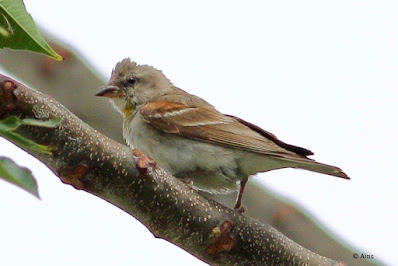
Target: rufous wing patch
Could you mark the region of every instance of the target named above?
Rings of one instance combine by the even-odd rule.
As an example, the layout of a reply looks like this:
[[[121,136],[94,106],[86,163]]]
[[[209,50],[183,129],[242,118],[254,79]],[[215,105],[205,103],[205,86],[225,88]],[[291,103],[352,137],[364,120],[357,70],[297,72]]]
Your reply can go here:
[[[173,115],[173,113],[178,112],[187,108],[187,106],[183,104],[168,102],[149,102],[143,106],[140,110],[141,117],[143,118],[145,122],[149,123],[156,128],[168,133],[178,133],[179,131],[177,126],[169,122],[165,121],[162,118],[168,117]]]

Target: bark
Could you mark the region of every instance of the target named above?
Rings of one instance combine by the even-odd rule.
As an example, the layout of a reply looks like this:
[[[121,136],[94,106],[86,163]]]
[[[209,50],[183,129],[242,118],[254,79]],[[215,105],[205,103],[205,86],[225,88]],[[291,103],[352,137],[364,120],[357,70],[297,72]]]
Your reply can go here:
[[[137,150],[132,150],[108,138],[86,124],[51,97],[42,94],[0,74],[0,120],[13,114],[23,118],[31,118],[45,120],[56,117],[63,119],[56,128],[48,128],[25,126],[19,128],[18,133],[38,143],[52,147],[52,154],[48,155],[25,149],[49,167],[63,182],[97,196],[120,208],[140,221],[156,236],[175,244],[205,262],[218,265],[297,265],[301,264],[318,265],[342,265],[343,263],[324,257],[304,248],[286,237],[268,224],[263,224],[256,220],[242,215],[222,205],[199,194],[194,190],[157,166],[155,162]]]

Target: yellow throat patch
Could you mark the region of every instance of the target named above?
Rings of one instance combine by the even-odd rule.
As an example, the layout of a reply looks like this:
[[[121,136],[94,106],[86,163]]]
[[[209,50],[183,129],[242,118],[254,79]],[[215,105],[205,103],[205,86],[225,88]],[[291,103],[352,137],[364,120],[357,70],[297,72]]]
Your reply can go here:
[[[127,106],[123,109],[123,112],[125,118],[126,118],[130,117],[135,110],[135,109],[133,105],[129,105]]]

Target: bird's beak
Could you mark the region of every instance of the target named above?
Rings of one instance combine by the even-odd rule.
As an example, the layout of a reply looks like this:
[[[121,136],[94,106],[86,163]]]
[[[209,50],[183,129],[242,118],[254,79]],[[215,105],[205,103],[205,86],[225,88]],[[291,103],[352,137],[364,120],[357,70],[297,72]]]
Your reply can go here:
[[[122,92],[120,88],[116,86],[110,85],[109,86],[105,86],[100,89],[95,95],[96,96],[100,96],[110,98],[112,98],[120,96]]]

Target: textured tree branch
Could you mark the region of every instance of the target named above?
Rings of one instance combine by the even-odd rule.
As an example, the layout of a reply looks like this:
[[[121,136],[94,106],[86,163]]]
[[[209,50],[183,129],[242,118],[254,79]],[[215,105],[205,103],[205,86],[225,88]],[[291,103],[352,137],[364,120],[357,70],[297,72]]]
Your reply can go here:
[[[95,195],[122,209],[139,220],[156,236],[167,240],[179,246],[196,257],[211,264],[230,265],[273,265],[288,264],[335,265],[344,264],[316,254],[295,243],[270,226],[239,214],[232,210],[204,197],[158,167],[155,162],[137,150],[132,150],[106,137],[84,123],[51,97],[44,95],[0,74],[0,120],[13,114],[23,118],[32,118],[44,120],[56,117],[62,118],[61,123],[55,128],[46,128],[26,126],[18,128],[18,133],[41,144],[53,147],[52,156],[28,150],[27,151],[44,163],[65,183]]]

